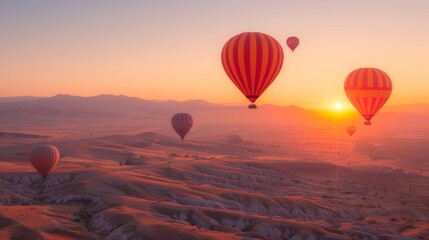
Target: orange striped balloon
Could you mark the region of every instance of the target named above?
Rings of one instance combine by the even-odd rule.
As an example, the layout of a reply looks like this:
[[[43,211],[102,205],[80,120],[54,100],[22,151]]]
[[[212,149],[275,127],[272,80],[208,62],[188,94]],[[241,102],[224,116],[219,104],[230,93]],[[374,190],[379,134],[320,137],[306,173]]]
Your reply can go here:
[[[382,107],[390,97],[392,89],[392,83],[388,75],[381,70],[374,68],[361,68],[353,71],[346,78],[344,85],[345,92],[349,100],[362,116],[366,119],[365,124],[367,125],[371,125],[371,120],[374,116]]]
[[[51,145],[39,145],[32,150],[29,155],[29,160],[32,166],[44,177],[45,177],[54,169],[57,164],[59,160],[60,154],[57,148]]]
[[[223,67],[226,73],[232,81],[246,97],[250,102],[254,103],[259,97],[270,85],[278,75],[282,67],[284,57],[282,48],[278,41],[266,34],[257,32],[245,32],[232,37],[224,46],[222,52],[222,61]]]

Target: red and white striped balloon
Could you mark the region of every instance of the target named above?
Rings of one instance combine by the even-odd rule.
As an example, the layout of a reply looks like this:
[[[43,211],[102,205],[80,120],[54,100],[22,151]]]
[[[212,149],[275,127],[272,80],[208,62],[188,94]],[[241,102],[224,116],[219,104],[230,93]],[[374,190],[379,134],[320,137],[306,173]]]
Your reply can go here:
[[[193,126],[193,119],[191,115],[187,113],[177,113],[172,117],[171,122],[173,128],[181,138],[183,140],[184,138]]]
[[[33,167],[44,177],[45,177],[54,169],[58,162],[60,157],[60,154],[57,148],[51,145],[39,145],[32,150],[29,155],[29,160]]]

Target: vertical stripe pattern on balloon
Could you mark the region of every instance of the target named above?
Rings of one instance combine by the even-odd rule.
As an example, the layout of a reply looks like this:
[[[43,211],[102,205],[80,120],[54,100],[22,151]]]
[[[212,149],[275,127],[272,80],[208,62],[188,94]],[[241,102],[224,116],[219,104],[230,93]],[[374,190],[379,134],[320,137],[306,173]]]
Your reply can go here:
[[[281,45],[272,37],[266,34],[255,32],[245,32],[232,37],[224,46],[221,53],[223,67],[226,73],[232,81],[247,98],[253,103],[257,100],[262,93],[266,90],[278,75],[282,67],[284,57]]]
[[[352,104],[367,121],[369,122],[376,113],[377,113],[390,97],[392,89],[392,83],[388,75],[381,70],[374,68],[361,68],[353,71],[348,75],[345,81],[344,86],[345,91],[348,98]]]
[[[193,119],[191,115],[187,113],[177,113],[172,117],[171,122],[173,128],[176,132],[182,139],[182,141],[192,127],[193,125]]]

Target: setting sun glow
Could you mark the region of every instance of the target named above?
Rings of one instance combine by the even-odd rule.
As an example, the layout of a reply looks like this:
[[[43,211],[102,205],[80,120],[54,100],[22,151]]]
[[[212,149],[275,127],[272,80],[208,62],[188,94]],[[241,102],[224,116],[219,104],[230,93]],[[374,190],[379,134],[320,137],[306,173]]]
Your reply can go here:
[[[338,103],[335,105],[335,109],[338,111],[341,111],[343,108],[343,104],[342,103]]]

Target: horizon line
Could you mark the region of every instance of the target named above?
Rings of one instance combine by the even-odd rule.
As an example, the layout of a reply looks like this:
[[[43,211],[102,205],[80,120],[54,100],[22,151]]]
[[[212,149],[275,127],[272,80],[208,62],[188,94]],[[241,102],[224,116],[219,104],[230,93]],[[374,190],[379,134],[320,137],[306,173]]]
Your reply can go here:
[[[247,105],[247,103],[237,103],[239,102],[225,103],[213,102],[203,99],[189,99],[185,100],[165,99],[148,99],[140,97],[127,95],[123,94],[103,94],[84,96],[76,95],[65,93],[59,93],[54,95],[48,96],[35,96],[31,95],[15,96],[0,96],[0,99],[27,98],[33,98],[37,99],[46,98],[51,98],[61,96],[68,96],[73,97],[88,98],[104,96],[120,97],[135,98],[142,100],[150,101],[155,102],[169,102],[167,101],[181,102],[202,101],[211,104],[215,105],[236,106],[240,106]],[[270,103],[264,103],[262,104],[256,104],[259,106],[263,106],[286,107],[294,107],[306,110],[332,110],[335,106],[329,107],[304,107],[294,104],[285,105],[281,105]],[[421,102],[416,103],[406,103],[394,105],[387,105],[384,107],[399,107],[411,105],[415,106],[416,105],[429,105],[429,103]],[[347,111],[352,108],[347,107],[343,110]]]

